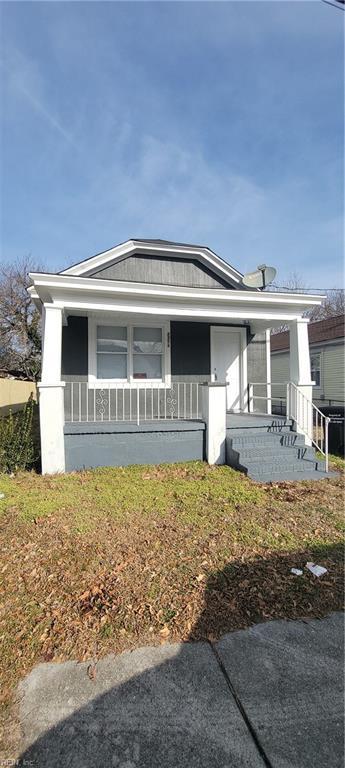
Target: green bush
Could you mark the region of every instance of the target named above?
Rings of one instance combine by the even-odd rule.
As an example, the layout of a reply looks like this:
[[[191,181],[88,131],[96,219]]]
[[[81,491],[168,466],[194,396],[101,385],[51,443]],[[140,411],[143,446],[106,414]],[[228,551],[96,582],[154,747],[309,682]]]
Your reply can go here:
[[[23,411],[14,414],[10,410],[8,416],[0,418],[0,471],[10,473],[20,470],[32,468],[35,460],[35,456],[33,436],[33,414],[35,406],[32,393],[27,402]]]

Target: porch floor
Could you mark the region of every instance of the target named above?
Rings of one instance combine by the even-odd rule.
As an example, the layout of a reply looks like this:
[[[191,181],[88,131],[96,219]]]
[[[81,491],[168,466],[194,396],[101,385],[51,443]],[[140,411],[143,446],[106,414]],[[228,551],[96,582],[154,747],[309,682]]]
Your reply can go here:
[[[237,413],[227,412],[226,423],[227,421],[227,429],[235,429],[239,428],[244,429],[248,428],[250,429],[271,427],[272,423],[283,426],[287,423],[285,417],[270,414],[258,413],[243,413],[245,412]]]
[[[134,421],[125,420],[111,421],[106,420],[71,422],[66,422],[64,426],[64,435],[70,435],[95,434],[100,433],[104,434],[117,433],[159,432],[185,432],[205,430],[205,422],[201,420],[166,419],[168,420],[154,419],[156,420],[143,420],[139,425]]]

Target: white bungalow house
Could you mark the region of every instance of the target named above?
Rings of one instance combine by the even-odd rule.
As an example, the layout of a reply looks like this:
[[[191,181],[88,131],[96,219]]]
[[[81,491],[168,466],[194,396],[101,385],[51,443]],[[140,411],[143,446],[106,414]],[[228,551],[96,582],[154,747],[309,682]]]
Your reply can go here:
[[[135,240],[128,241],[79,263],[57,274],[31,273],[30,295],[42,313],[43,325],[42,373],[39,387],[42,473],[62,472],[85,467],[207,458],[210,463],[231,463],[258,478],[264,457],[271,457],[264,476],[282,474],[281,453],[279,467],[273,466],[278,442],[287,462],[285,475],[304,470],[315,472],[321,469],[308,447],[313,439],[311,408],[312,385],[308,347],[307,321],[302,316],[307,308],[321,303],[323,297],[246,289],[242,274],[207,247],[156,240]],[[287,419],[278,421],[271,416],[270,329],[286,322],[290,327],[289,403]],[[250,455],[255,431],[256,438],[265,441]],[[246,441],[245,451],[235,450]]]

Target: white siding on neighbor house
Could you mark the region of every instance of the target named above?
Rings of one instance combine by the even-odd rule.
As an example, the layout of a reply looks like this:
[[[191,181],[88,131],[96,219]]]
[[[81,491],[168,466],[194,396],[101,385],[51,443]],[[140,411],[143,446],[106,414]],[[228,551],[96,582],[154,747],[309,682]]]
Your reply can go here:
[[[345,380],[345,347],[343,342],[336,344],[313,345],[310,350],[314,354],[321,353],[321,387],[313,387],[313,399],[338,400],[344,402]],[[279,352],[271,354],[271,379],[273,383],[285,382],[289,381],[289,352]],[[282,387],[272,387],[272,397],[285,397],[285,388],[282,383]]]
[[[282,352],[280,353],[271,354],[271,380],[273,384],[282,382],[282,386],[272,386],[272,398],[273,404],[276,399],[281,397],[286,398],[286,382],[288,382],[290,378],[289,365],[289,352]]]
[[[345,347],[343,343],[341,344],[327,345],[323,347],[322,354],[323,360],[321,364],[323,371],[323,392],[325,399],[331,399],[344,401],[345,377],[344,373],[345,363]]]

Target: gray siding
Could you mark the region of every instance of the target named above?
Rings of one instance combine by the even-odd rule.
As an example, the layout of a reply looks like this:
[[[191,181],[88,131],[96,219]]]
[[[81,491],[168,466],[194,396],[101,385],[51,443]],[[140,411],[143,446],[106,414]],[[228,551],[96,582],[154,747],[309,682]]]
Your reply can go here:
[[[66,381],[70,378],[74,380],[81,380],[87,376],[88,372],[88,318],[79,316],[69,316],[67,325],[62,328],[62,376]]]
[[[234,285],[224,280],[195,259],[182,259],[182,258],[135,255],[126,258],[89,275],[91,277],[115,280],[133,281],[147,283],[202,288],[232,289]]]
[[[175,377],[200,377],[202,381],[207,379],[210,375],[210,323],[184,322],[177,322],[171,321],[171,374]]]
[[[207,381],[210,377],[210,326],[218,324],[180,321],[171,321],[171,370],[172,380]],[[62,350],[62,375],[65,381],[83,381],[87,379],[88,369],[88,321],[86,317],[69,316],[67,326],[63,327]]]
[[[271,354],[271,379],[272,383],[281,385],[272,387],[273,403],[278,406],[280,405],[280,399],[286,400],[286,383],[290,380],[289,357],[289,352],[276,353]]]
[[[252,382],[267,382],[267,351],[265,333],[252,335],[250,336],[247,349],[248,384]],[[254,398],[254,411],[259,412],[266,412],[266,401],[257,399]],[[254,394],[262,396],[266,396],[267,392],[266,386],[254,388]]]

